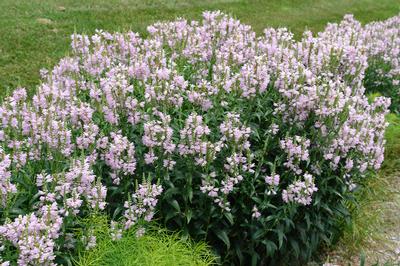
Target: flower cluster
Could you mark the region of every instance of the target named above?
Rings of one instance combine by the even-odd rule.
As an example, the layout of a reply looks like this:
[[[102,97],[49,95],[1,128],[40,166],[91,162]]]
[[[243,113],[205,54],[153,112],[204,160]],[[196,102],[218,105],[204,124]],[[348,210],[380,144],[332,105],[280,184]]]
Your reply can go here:
[[[282,198],[284,202],[293,202],[304,205],[308,205],[311,204],[312,200],[312,196],[314,192],[318,191],[317,187],[315,185],[312,175],[306,173],[303,177],[305,179],[296,181],[292,184],[289,185],[288,188],[282,191]]]
[[[12,222],[0,226],[0,237],[9,241],[18,248],[19,254],[18,261],[18,265],[56,265],[52,262],[55,258],[54,252],[55,246],[55,240],[58,238],[60,229],[62,224],[62,219],[58,214],[58,209],[53,204],[48,206],[43,206],[41,212],[42,212],[41,217],[37,217],[34,213],[23,216],[19,216]]]
[[[112,169],[111,176],[114,184],[119,184],[120,180],[120,175],[124,175],[133,174],[136,168],[135,149],[134,144],[129,141],[127,137],[120,134],[120,132],[111,132],[109,138],[105,137],[98,142],[98,146],[102,149],[101,157],[108,166]]]
[[[155,207],[158,201],[157,197],[161,194],[163,190],[161,186],[153,184],[146,182],[142,183],[144,184],[139,184],[137,191],[132,195],[132,200],[124,202],[124,208],[126,209],[124,213],[125,223],[125,229],[129,228],[136,224],[140,219],[144,219],[145,221],[149,221],[153,218],[154,214]]]
[[[280,141],[280,146],[287,154],[287,160],[288,161],[283,164],[290,169],[291,169],[298,175],[302,173],[302,170],[297,166],[301,161],[305,161],[309,160],[309,153],[308,149],[310,145],[310,140],[301,138],[300,136],[296,136],[293,138],[288,137]]]
[[[207,140],[207,137],[211,132],[209,128],[203,121],[203,117],[195,114],[191,114],[185,121],[185,126],[180,131],[180,136],[181,140],[178,149],[180,154],[185,156],[189,155],[193,156],[196,164],[204,167],[207,163],[213,162],[216,157],[216,154],[221,150],[222,142],[213,143]]]
[[[96,177],[90,168],[90,164],[86,161],[83,162],[79,161],[74,161],[71,168],[64,176],[60,176],[56,179],[57,184],[55,188],[55,192],[63,197],[67,209],[71,209],[75,213],[82,203],[80,198],[84,198],[90,207],[94,209],[97,208],[101,210],[105,208],[106,187],[96,180]]]
[[[2,151],[0,149],[0,157],[2,157],[2,159],[0,163],[0,206],[4,208],[5,206],[6,208],[7,201],[9,194],[16,193],[17,191],[16,187],[15,185],[11,183],[11,173],[9,170],[11,163],[11,161],[8,155],[4,155]]]
[[[266,176],[265,177],[265,183],[268,185],[269,189],[267,192],[268,195],[276,195],[277,193],[278,187],[280,183],[280,175],[278,174],[272,174],[274,175]]]
[[[155,152],[162,154],[164,159],[163,162],[165,168],[172,169],[176,162],[171,159],[171,155],[174,151],[176,147],[172,140],[173,129],[169,125],[171,119],[169,115],[165,115],[160,112],[156,111],[155,113],[160,117],[161,121],[155,120],[149,121],[144,124],[144,134],[142,138],[143,145],[149,148],[149,151],[144,155],[146,164],[151,164],[159,158],[155,154]]]
[[[91,169],[91,166],[88,162],[88,160],[82,161],[77,160],[71,163],[71,168],[68,172],[61,174],[47,175],[49,174],[39,174],[36,179],[37,186],[39,190],[41,204],[50,204],[58,202],[64,216],[68,216],[69,214],[76,215],[78,214],[84,201],[87,202],[88,206],[93,209],[104,209],[106,204],[105,199],[107,190],[96,178]]]
[[[234,190],[235,185],[242,181],[244,174],[253,174],[255,165],[252,161],[253,155],[250,150],[250,144],[249,140],[251,129],[243,125],[240,120],[240,115],[236,113],[228,113],[226,116],[224,121],[220,124],[219,128],[222,135],[221,142],[223,147],[227,148],[231,154],[226,156],[226,161],[224,165],[224,173],[219,174],[225,178],[219,180],[215,172],[203,176],[202,184],[200,190],[210,196],[220,207],[226,211],[230,212],[230,204],[226,197]]]

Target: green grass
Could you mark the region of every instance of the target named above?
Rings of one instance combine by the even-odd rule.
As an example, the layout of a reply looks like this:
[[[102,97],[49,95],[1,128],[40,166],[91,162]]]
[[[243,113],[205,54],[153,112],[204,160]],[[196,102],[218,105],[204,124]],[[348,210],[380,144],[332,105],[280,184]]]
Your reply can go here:
[[[159,20],[168,20],[181,16],[192,19],[199,19],[203,10],[220,10],[232,14],[245,23],[252,25],[256,32],[261,33],[264,28],[270,26],[276,27],[285,26],[291,29],[297,36],[306,28],[316,31],[323,29],[327,22],[339,21],[345,13],[354,13],[357,19],[365,22],[387,18],[400,12],[400,1],[396,0],[280,0],[255,1],[235,0],[119,0],[87,0],[83,1],[69,0],[0,0],[0,96],[19,86],[31,89],[39,83],[39,69],[44,68],[50,68],[69,52],[69,37],[74,31],[78,32],[93,33],[95,29],[103,29],[109,31],[116,31],[131,30],[143,33],[148,25]]]
[[[96,247],[92,250],[84,252],[79,256],[75,262],[75,266],[106,266],[110,265],[117,266],[206,266],[216,264],[216,257],[213,256],[208,246],[204,243],[194,243],[187,240],[182,240],[177,234],[173,234],[161,229],[153,229],[140,238],[135,237],[134,231],[117,241],[112,241],[107,237],[100,238]]]
[[[93,249],[85,250],[85,247],[78,246],[74,249],[78,251],[78,255],[74,254],[72,261],[68,259],[68,265],[85,266],[179,266],[203,266],[216,265],[217,257],[213,255],[210,247],[205,242],[199,242],[195,243],[189,239],[182,238],[179,233],[175,233],[162,229],[155,225],[149,225],[144,236],[136,238],[136,228],[134,227],[125,232],[121,239],[113,241],[110,236],[111,234],[108,216],[102,215],[94,215],[79,221],[83,224],[85,224],[85,228],[89,228],[92,235],[96,236],[96,245]],[[76,232],[79,237],[84,236],[88,231],[78,231]]]
[[[386,160],[384,164],[384,169],[395,169],[400,170],[400,157],[399,159],[400,151],[400,116],[393,114],[388,114],[387,119],[389,126],[385,133],[385,138],[387,142],[386,145],[386,149],[385,158]]]

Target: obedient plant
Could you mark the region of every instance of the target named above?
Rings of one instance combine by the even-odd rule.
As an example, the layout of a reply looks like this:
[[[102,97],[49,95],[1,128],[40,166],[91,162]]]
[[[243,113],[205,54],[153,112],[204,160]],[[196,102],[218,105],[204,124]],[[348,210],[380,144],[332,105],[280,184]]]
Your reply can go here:
[[[362,27],[360,23],[354,19],[352,15],[346,15],[341,23],[337,24],[329,24],[323,33],[318,34],[321,40],[342,45],[352,46],[351,50],[354,55],[352,60],[356,59],[355,54],[361,55],[369,65],[364,74],[364,84],[368,92],[378,92],[392,99],[392,104],[390,109],[395,112],[399,112],[400,108],[400,16],[396,16],[384,21],[373,22]],[[361,72],[359,77],[363,77]]]
[[[287,29],[267,29],[258,38],[250,27],[220,12],[205,12],[201,22],[181,19],[172,22],[158,23],[148,27],[149,36],[145,39],[134,33],[110,33],[98,31],[92,36],[73,34],[72,39],[72,55],[61,60],[52,71],[41,70],[42,82],[31,100],[24,89],[16,89],[12,95],[4,99],[0,109],[0,172],[0,217],[1,261],[24,265],[68,263],[69,254],[96,246],[95,228],[81,221],[103,212],[110,217],[111,238],[118,242],[127,228],[139,225],[139,236],[145,232],[145,222],[154,218],[162,224],[197,239],[204,239],[211,243],[223,262],[250,264],[280,263],[287,259],[307,260],[322,242],[329,242],[338,230],[339,221],[349,217],[345,202],[352,199],[352,192],[369,172],[379,169],[383,161],[384,147],[385,115],[390,102],[389,98],[379,97],[369,104],[365,94],[364,84],[383,84],[381,79],[389,79],[394,89],[398,84],[399,61],[392,58],[399,53],[399,17],[362,26],[348,15],[341,24],[330,24],[325,31],[315,35],[307,31],[299,42]],[[384,62],[388,72],[382,71],[378,62]]]

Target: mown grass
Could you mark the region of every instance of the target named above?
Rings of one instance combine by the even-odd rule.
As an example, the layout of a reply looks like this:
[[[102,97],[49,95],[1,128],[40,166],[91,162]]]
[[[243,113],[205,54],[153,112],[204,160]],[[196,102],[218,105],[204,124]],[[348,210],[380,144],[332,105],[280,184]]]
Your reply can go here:
[[[78,32],[93,33],[95,29],[103,29],[109,31],[133,30],[143,33],[148,25],[159,20],[168,20],[181,16],[192,19],[199,19],[203,10],[221,10],[237,17],[245,23],[252,25],[256,32],[261,33],[264,28],[270,26],[276,27],[283,26],[290,28],[298,37],[306,27],[314,31],[322,30],[327,22],[339,21],[345,13],[352,13],[363,22],[387,18],[396,14],[400,11],[400,1],[392,0],[276,0],[204,0],[200,1],[194,0],[87,0],[83,1],[67,0],[0,0],[0,96],[19,86],[31,89],[39,83],[39,69],[44,68],[51,68],[60,58],[65,56],[69,50],[70,41],[69,37],[74,31]]]

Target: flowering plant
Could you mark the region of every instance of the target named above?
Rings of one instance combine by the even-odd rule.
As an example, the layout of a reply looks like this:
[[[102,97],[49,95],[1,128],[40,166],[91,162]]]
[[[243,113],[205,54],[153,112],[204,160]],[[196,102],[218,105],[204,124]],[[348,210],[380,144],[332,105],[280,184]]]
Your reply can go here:
[[[396,16],[383,21],[372,22],[363,27],[352,15],[346,15],[343,20],[338,24],[334,23],[330,24],[326,27],[325,31],[319,34],[320,39],[325,41],[337,43],[340,45],[346,45],[351,48],[354,57],[357,53],[363,57],[365,62],[368,66],[364,73],[359,73],[360,77],[363,77],[363,82],[367,92],[378,92],[383,95],[391,98],[392,102],[390,109],[397,113],[400,111],[400,16]]]
[[[341,26],[329,25],[326,31],[314,36],[307,31],[301,41],[295,41],[288,29],[266,29],[263,36],[257,37],[250,27],[220,12],[204,12],[202,22],[179,19],[173,22],[157,23],[148,27],[149,37],[145,39],[133,32],[113,34],[101,31],[90,37],[76,34],[72,36],[72,56],[64,58],[51,72],[42,71],[43,81],[30,101],[24,89],[17,89],[0,106],[1,172],[0,185],[2,257],[3,261],[16,260],[23,265],[65,263],[66,250],[81,247],[91,249],[97,242],[92,229],[79,221],[98,212],[106,212],[111,218],[112,239],[119,239],[126,229],[156,217],[160,222],[195,238],[208,240],[224,260],[234,263],[263,263],[293,258],[307,260],[323,240],[328,243],[338,229],[338,220],[348,217],[345,200],[352,200],[352,189],[370,172],[380,168],[384,154],[385,115],[390,102],[388,98],[378,97],[370,104],[364,94],[364,76],[370,57],[382,56],[368,51],[348,33],[346,23],[354,23],[354,33],[360,26],[347,16]],[[364,28],[373,33],[373,24]]]

